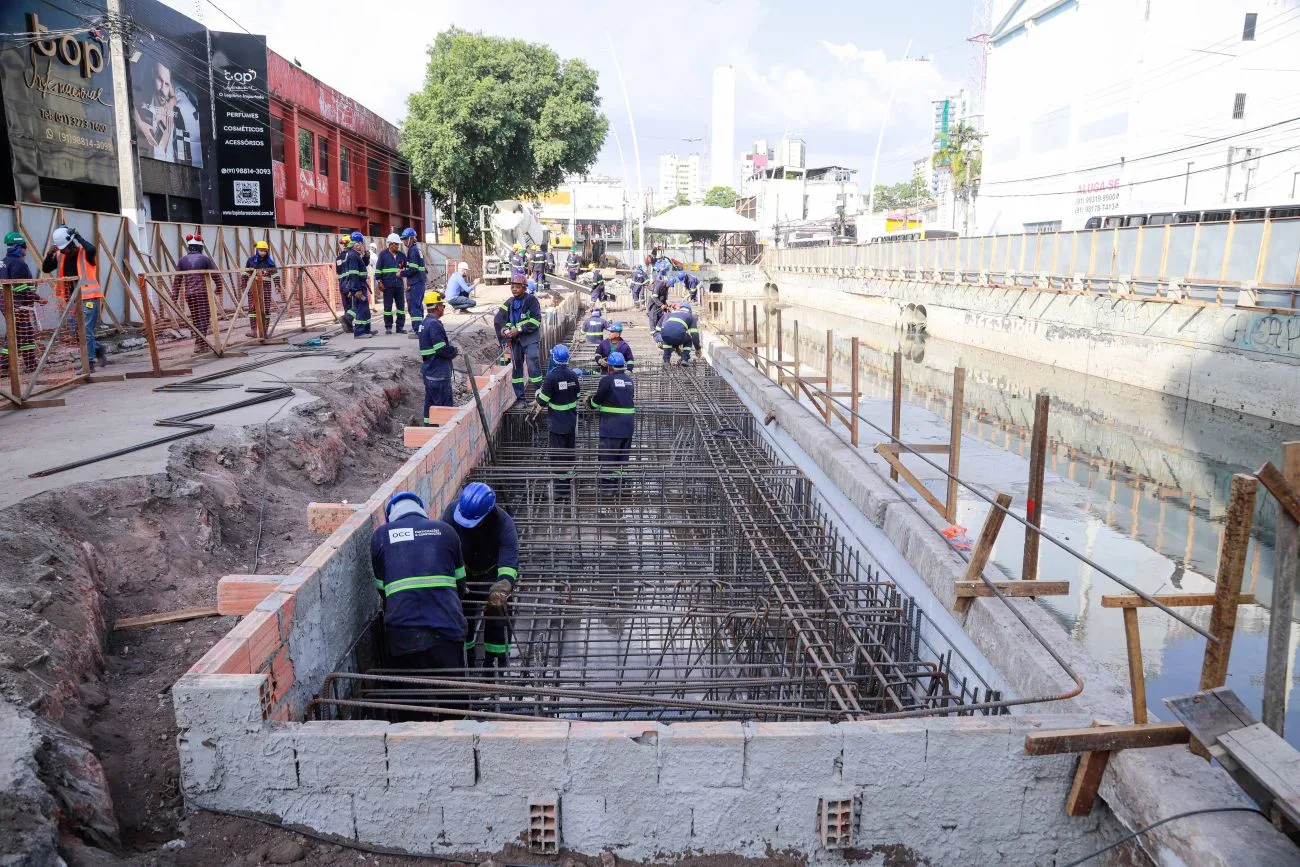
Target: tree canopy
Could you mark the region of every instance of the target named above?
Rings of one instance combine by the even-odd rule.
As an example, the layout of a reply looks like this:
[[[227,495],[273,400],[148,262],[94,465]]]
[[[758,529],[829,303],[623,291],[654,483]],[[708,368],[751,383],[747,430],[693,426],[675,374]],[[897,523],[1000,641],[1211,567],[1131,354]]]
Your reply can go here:
[[[929,187],[924,179],[914,179],[909,181],[896,183],[891,185],[877,184],[875,190],[874,201],[876,208],[890,210],[906,208],[915,208],[927,202],[931,197]]]
[[[470,234],[478,206],[500,199],[532,196],[558,188],[567,174],[586,172],[595,161],[608,131],[608,121],[600,111],[597,73],[580,59],[561,60],[549,47],[450,28],[438,34],[430,49],[424,88],[408,97],[408,116],[401,129],[401,153],[411,163],[414,180],[444,206],[456,197],[455,220],[463,235]]]
[[[963,123],[958,123],[940,142],[940,148],[936,153],[934,159],[935,165],[951,170],[954,192],[957,198],[963,200],[971,198],[976,194],[980,178],[982,165],[982,135],[975,128]]]
[[[729,209],[734,209],[740,197],[738,192],[729,186],[717,185],[708,190],[702,203],[709,206],[723,207]]]

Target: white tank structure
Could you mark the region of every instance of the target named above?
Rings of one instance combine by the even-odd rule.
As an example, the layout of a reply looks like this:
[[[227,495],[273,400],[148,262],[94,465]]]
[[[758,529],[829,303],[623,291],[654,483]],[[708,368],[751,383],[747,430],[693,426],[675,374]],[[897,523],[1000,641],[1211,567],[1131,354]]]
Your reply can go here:
[[[509,281],[509,257],[514,245],[549,244],[549,233],[540,223],[532,206],[519,200],[497,200],[491,207],[483,206],[480,210],[480,227],[483,233],[484,253],[484,282],[491,284],[500,284]]]

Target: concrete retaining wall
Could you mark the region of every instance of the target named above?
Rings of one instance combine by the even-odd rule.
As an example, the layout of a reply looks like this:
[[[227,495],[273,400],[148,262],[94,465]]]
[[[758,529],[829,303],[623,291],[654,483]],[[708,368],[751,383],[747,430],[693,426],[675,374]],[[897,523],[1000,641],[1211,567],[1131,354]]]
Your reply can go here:
[[[970,286],[965,288],[911,281],[871,281],[823,276],[779,273],[774,276],[782,303],[896,325],[907,305],[925,306],[927,329],[933,336],[1204,403],[1300,425],[1300,403],[1293,398],[1300,388],[1300,318],[1233,307],[1204,307],[1108,296],[1069,294],[1032,289]]]
[[[821,420],[728,347],[711,340],[706,349],[714,366],[765,415],[769,414],[803,451],[792,459],[812,462],[837,483],[842,493],[876,524],[949,610],[955,603],[954,583],[964,575],[965,564],[938,533],[945,523],[927,510],[919,513],[906,503],[897,490]],[[1111,757],[1100,794],[1125,827],[1137,828],[1182,811],[1229,805],[1252,805],[1223,771],[1192,755],[1185,746],[1122,752]],[[1248,865],[1293,863],[1296,848],[1259,816],[1228,814],[1196,817],[1162,826],[1143,837],[1143,844],[1159,863]],[[975,599],[963,623],[978,650],[1000,670],[1018,698],[1044,698],[1070,691],[1074,684],[1000,599]],[[1009,600],[1085,682],[1085,690],[1076,698],[1032,706],[1039,719],[1056,712],[1086,714],[1088,718],[1131,723],[1131,703],[1127,688],[1087,654],[1042,607],[1029,600]],[[1178,857],[1181,861],[1161,861],[1161,852]]]

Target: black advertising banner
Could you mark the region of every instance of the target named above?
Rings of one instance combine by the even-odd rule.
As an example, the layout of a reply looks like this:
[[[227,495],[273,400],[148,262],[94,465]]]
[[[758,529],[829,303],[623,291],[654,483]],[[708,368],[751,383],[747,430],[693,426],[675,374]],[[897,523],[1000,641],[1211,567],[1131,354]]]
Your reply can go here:
[[[96,3],[76,3],[82,14],[74,15],[57,5],[32,0],[0,4],[0,32],[31,35],[23,38],[7,37],[0,45],[0,77],[18,201],[41,202],[41,177],[117,188],[118,183],[112,81],[109,59],[108,31],[97,27]]]
[[[212,86],[214,98],[221,223],[271,227],[275,225],[275,215],[266,44],[265,37],[241,33],[210,32]]]

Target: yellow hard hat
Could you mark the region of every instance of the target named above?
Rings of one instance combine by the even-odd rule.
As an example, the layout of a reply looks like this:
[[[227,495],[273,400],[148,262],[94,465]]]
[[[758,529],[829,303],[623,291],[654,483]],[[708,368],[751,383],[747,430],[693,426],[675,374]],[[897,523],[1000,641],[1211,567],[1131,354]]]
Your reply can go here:
[[[445,299],[442,293],[434,288],[426,291],[423,300],[424,306],[433,306],[445,303]]]
[[[260,240],[255,243],[255,249],[260,250],[269,250],[269,245],[267,241],[264,240]]]

